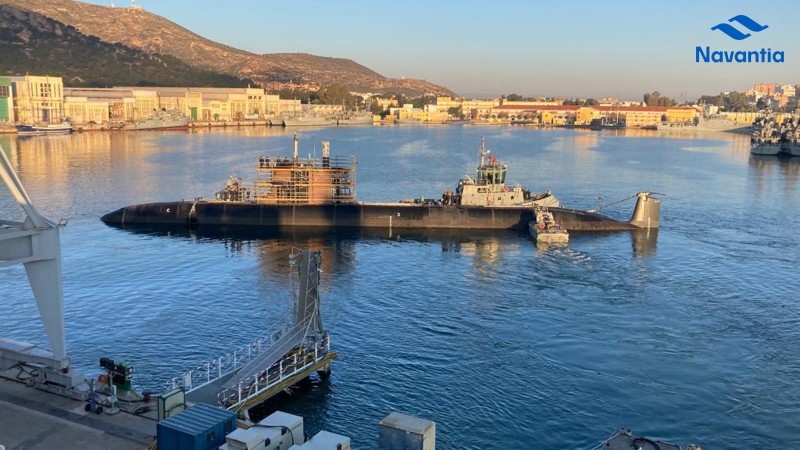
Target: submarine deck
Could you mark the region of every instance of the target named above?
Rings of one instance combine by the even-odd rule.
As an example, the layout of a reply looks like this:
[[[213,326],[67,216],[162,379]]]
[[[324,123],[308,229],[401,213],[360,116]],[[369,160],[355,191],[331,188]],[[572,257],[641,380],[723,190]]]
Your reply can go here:
[[[190,226],[205,225],[230,226],[275,227],[380,228],[411,229],[463,229],[526,230],[530,221],[535,221],[535,208],[529,207],[460,206],[454,205],[402,203],[344,203],[317,205],[272,205],[241,202],[199,200],[140,204],[121,208],[102,217],[102,221],[110,225],[183,225]],[[569,231],[611,231],[634,230],[639,228],[628,222],[607,217],[594,212],[562,208],[550,208],[557,222]]]

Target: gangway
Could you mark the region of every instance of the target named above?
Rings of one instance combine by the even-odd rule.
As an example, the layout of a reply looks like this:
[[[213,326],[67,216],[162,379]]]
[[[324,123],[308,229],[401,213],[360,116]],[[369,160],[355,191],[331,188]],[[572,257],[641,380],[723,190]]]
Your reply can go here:
[[[86,381],[81,373],[70,368],[70,360],[66,353],[63,289],[59,230],[66,222],[53,223],[40,215],[31,201],[2,147],[0,147],[0,176],[25,215],[25,219],[21,222],[0,219],[0,268],[20,264],[24,265],[51,349],[41,349],[37,345],[0,337],[0,373],[21,365],[36,364],[38,377],[30,383],[43,389],[69,395],[75,395],[69,392]]]
[[[200,366],[168,381],[167,390],[183,388],[187,402],[196,403],[200,402],[213,404],[239,412],[241,417],[247,419],[247,409],[262,402],[316,372],[323,377],[329,376],[331,362],[337,355],[330,350],[330,339],[322,324],[318,289],[321,269],[321,251],[296,251],[289,256],[292,269],[297,271],[300,282],[294,306],[293,317],[290,326],[255,341],[249,345]]]

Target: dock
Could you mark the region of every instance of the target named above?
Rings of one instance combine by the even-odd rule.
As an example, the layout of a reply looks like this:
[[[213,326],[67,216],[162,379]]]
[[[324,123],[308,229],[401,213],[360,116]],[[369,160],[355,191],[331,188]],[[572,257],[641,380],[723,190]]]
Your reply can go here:
[[[151,417],[135,415],[123,412],[114,415],[96,414],[85,411],[85,402],[28,387],[23,383],[0,378],[0,423],[0,444],[7,449],[48,450],[55,448],[66,450],[93,450],[97,449],[140,450],[147,448],[153,441],[156,435],[156,420]]]

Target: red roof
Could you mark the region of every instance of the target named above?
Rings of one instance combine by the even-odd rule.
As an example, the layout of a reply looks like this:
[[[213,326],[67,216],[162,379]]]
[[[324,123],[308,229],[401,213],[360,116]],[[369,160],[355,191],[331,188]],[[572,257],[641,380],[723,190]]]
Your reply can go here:
[[[668,107],[664,106],[602,106],[596,105],[587,107],[598,111],[615,112],[665,112],[669,109],[694,109],[693,107],[681,106]],[[494,110],[516,110],[543,111],[576,111],[582,106],[574,105],[502,105],[491,108]]]

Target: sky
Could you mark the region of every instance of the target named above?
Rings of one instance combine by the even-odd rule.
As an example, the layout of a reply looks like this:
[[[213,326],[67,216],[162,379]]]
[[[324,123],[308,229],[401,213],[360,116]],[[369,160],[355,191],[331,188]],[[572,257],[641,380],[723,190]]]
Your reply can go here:
[[[700,95],[747,89],[757,82],[800,83],[800,1],[619,1],[413,0],[385,1],[325,0],[225,0],[136,0],[136,4],[213,41],[258,54],[296,52],[351,59],[383,75],[395,78],[419,78],[443,86],[465,97],[490,97],[514,93],[525,96],[606,97],[640,100],[643,93],[656,90],[679,101],[696,99]],[[696,63],[697,46],[715,51],[759,51],[763,48],[784,51],[784,63]],[[742,14],[769,28],[737,41],[712,27]],[[130,6],[130,0],[90,0],[98,5]],[[737,30],[748,32],[741,24],[731,23]]]

